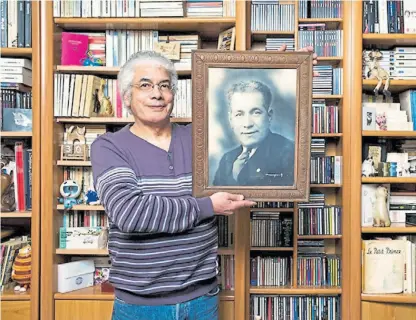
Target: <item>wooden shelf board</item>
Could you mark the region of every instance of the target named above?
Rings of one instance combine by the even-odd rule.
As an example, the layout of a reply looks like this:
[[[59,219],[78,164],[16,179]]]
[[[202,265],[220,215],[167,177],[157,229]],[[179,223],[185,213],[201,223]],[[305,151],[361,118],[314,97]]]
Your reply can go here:
[[[324,57],[326,56],[322,56],[317,58],[318,65],[336,65],[343,61],[343,57],[341,56],[332,56]]]
[[[297,238],[300,239],[308,240],[321,239],[341,239],[342,237],[342,235],[298,235]]]
[[[103,206],[99,205],[86,205],[80,204],[82,205],[74,205],[71,210],[75,210],[92,211],[105,211]],[[57,206],[58,211],[59,210],[65,210],[63,203]]]
[[[312,133],[312,138],[340,138],[344,135],[341,133]]]
[[[20,57],[31,58],[32,54],[32,48],[0,48],[0,53],[1,57]]]
[[[409,294],[405,294],[401,293],[402,294],[361,294],[361,300],[364,301],[380,302],[387,303],[395,303],[412,304],[416,304],[416,293]]]
[[[1,131],[0,134],[1,137],[32,137],[32,132],[24,132],[14,131]]]
[[[293,251],[293,247],[253,247],[252,245],[251,250],[252,251],[285,251]]]
[[[226,247],[222,248],[221,247],[219,248],[218,249],[218,255],[234,255],[234,249],[232,248],[224,248]]]
[[[379,183],[377,184],[384,183],[393,183],[391,184],[397,183],[395,184],[402,183],[416,183],[416,177],[362,177],[362,183]]]
[[[395,80],[391,80],[390,82],[389,89],[392,93],[396,93],[405,91],[409,89],[413,89],[416,88],[416,80],[402,80],[399,79]],[[372,91],[376,86],[378,82],[378,80],[363,79],[362,82],[364,91],[365,90],[367,90]],[[384,86],[380,87],[384,89]],[[416,36],[415,34],[415,38],[416,40]],[[384,85],[385,81],[383,81]]]
[[[100,285],[97,285],[86,288],[65,293],[58,293],[58,292],[53,295],[56,300],[114,300],[114,292],[103,292]],[[234,290],[222,290],[220,293],[220,300],[234,300]]]
[[[377,45],[377,48],[383,49],[388,48],[399,45],[399,46],[416,45],[416,34],[363,34],[363,46],[373,45]]]
[[[28,211],[18,212],[20,211],[17,211],[13,212],[1,212],[0,214],[0,218],[31,218],[32,216],[32,212]]]
[[[100,285],[95,285],[97,286],[93,286],[65,293],[60,293],[58,292],[54,294],[54,298],[58,300],[114,300],[114,292],[103,292]]]
[[[293,212],[294,210],[294,208],[250,208],[250,211],[253,212]]]
[[[313,95],[313,99],[317,99],[338,100],[343,98],[343,95]]]
[[[104,123],[113,124],[125,124],[134,122],[134,119],[131,117],[127,118],[107,117],[92,117],[88,118],[66,117],[57,117],[56,120],[59,123],[97,123],[106,124]],[[178,118],[172,117],[170,122],[179,123],[188,123],[192,122],[192,118]]]
[[[342,186],[342,184],[310,184],[310,187],[313,188],[341,188]]]
[[[105,256],[109,255],[109,253],[107,249],[56,249],[55,253],[61,255],[90,255],[101,256]]]
[[[296,287],[298,288],[290,287],[279,287],[267,286],[255,287],[251,286],[250,289],[250,294],[267,294],[298,295],[296,294],[302,295],[306,294],[317,295],[338,295],[342,293],[342,288],[318,287]]]
[[[111,75],[116,76],[121,68],[119,67],[93,66],[76,66],[58,65],[56,67],[56,71],[62,73],[73,73],[84,74],[105,75]],[[175,69],[179,75],[191,75],[191,66],[181,64],[177,64]]]
[[[363,130],[362,132],[362,136],[375,137],[383,137],[402,138],[416,138],[416,131],[373,131]]]
[[[62,160],[58,160],[57,163],[58,166],[91,166],[91,161],[80,161]]]
[[[411,233],[416,233],[416,226],[412,226],[404,224],[399,224],[395,223],[397,224],[391,224],[391,226],[389,227],[362,227],[362,233],[400,233],[404,234]]]
[[[14,288],[6,288],[5,291],[0,294],[0,301],[26,301],[30,300],[31,296],[30,293],[30,289],[26,292],[20,293],[22,292],[16,292],[12,289]]]
[[[235,25],[236,19],[233,17],[153,17],[147,18],[55,18],[54,23],[66,30],[91,30],[98,31],[122,29],[127,30],[148,30],[171,31],[179,32],[192,30],[192,32],[199,33],[203,39],[208,38],[217,39],[219,33]]]

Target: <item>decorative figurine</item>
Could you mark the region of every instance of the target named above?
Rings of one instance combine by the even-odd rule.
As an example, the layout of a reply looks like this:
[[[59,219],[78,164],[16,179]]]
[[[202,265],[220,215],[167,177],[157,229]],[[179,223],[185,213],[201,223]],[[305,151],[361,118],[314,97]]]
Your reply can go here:
[[[374,167],[374,162],[372,157],[368,157],[367,160],[366,158],[362,164],[362,177],[373,177],[376,175],[376,171]]]
[[[388,210],[388,191],[386,187],[382,186],[378,186],[376,192],[376,200],[375,207],[373,213],[374,214],[373,219],[373,226],[376,227],[390,227],[391,223]]]
[[[85,137],[86,130],[85,126],[83,127],[72,125],[66,128],[64,142],[61,153],[61,160],[87,160],[87,149]]]
[[[365,49],[363,52],[363,59],[366,65],[369,69],[367,76],[368,79],[377,79],[378,83],[374,90],[375,95],[378,96],[380,88],[384,79],[386,82],[383,91],[383,95],[387,97],[391,97],[391,92],[388,90],[390,81],[390,76],[388,72],[384,69],[380,67],[379,60],[381,60],[383,56],[381,52],[377,49],[373,50],[368,53],[368,58],[365,54]]]
[[[81,60],[81,62],[83,65],[84,66],[102,66],[104,65],[102,59],[100,58],[94,58],[94,57],[91,50],[88,50],[86,53],[86,58]]]
[[[94,95],[94,107],[93,112],[98,114],[96,115],[104,117],[110,117],[114,116],[114,112],[111,101],[110,101],[109,97],[105,96],[105,90],[104,90],[106,82],[103,78],[100,83],[100,87],[99,88]]]
[[[77,181],[71,180],[66,180],[61,184],[60,189],[60,193],[62,196],[62,198],[58,198],[59,202],[64,204],[64,208],[67,209],[71,209],[73,205],[80,204],[82,203],[82,199],[76,199],[80,194],[81,193],[81,189],[76,182]]]
[[[31,281],[31,245],[26,245],[20,249],[13,263],[11,277],[18,285],[14,287],[15,291],[25,292],[29,289]]]
[[[99,205],[100,203],[100,201],[98,195],[96,191],[92,189],[90,189],[86,192],[85,199],[85,203],[89,205]]]

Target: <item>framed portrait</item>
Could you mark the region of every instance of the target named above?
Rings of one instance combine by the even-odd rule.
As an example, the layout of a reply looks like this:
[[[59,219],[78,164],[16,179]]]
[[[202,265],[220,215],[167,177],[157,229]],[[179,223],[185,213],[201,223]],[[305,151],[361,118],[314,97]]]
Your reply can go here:
[[[207,196],[220,191],[242,194],[248,199],[256,201],[309,201],[310,159],[313,61],[312,54],[305,52],[220,51],[204,50],[197,50],[192,52],[192,77],[193,95],[192,108],[193,144],[193,194],[198,197]]]

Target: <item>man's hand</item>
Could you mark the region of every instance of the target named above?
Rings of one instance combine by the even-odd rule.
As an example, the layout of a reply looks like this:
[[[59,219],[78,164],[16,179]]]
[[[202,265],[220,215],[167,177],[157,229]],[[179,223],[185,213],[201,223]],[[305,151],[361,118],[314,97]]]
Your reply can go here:
[[[252,201],[244,200],[244,196],[240,195],[232,194],[224,192],[218,192],[210,196],[211,200],[212,200],[214,212],[220,214],[232,214],[235,210],[246,207],[251,207],[257,203]]]
[[[311,46],[307,46],[297,51],[308,52],[313,52],[313,47]],[[313,53],[313,65],[317,65],[318,61],[317,62],[317,57],[318,57],[316,53]],[[287,46],[284,43],[279,49],[278,51],[282,52],[286,51]],[[313,75],[315,77],[319,76],[319,74],[318,72],[314,72]]]

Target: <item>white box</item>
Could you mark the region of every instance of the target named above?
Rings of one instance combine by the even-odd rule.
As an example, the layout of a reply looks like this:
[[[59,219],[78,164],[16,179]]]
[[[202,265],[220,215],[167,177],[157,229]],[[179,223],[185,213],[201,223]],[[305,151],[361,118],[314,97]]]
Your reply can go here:
[[[94,280],[95,265],[93,260],[83,260],[61,264],[58,265],[58,292],[64,293],[88,287],[93,286]]]

